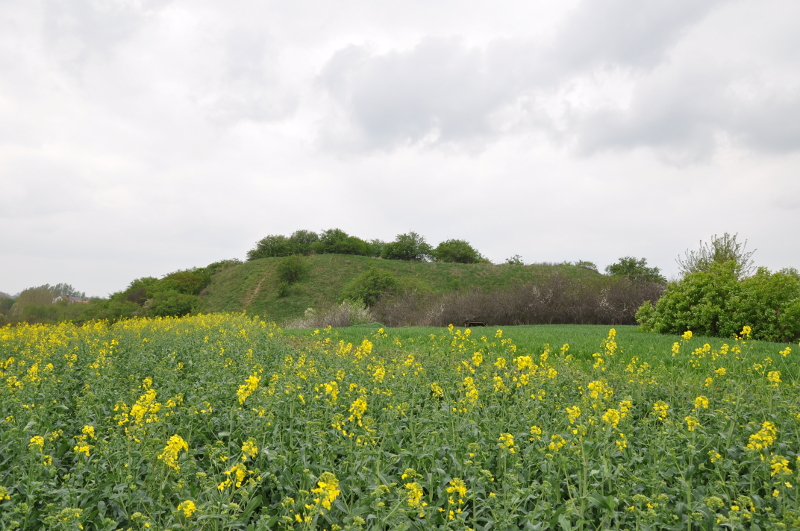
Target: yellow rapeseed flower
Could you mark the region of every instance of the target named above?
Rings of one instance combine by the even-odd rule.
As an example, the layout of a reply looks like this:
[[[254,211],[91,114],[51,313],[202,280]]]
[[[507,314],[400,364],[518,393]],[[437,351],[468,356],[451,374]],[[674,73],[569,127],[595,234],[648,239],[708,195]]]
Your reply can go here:
[[[330,510],[332,502],[337,498],[340,493],[338,480],[334,474],[330,472],[323,472],[319,479],[317,488],[312,489],[312,493],[320,495],[318,498],[314,498],[314,502],[328,510]]]
[[[190,500],[186,500],[178,504],[177,510],[183,512],[186,518],[190,518],[197,510],[197,508],[194,502]]]
[[[43,436],[32,436],[29,441],[28,447],[34,449],[38,449],[38,451],[42,451],[45,443]]]
[[[178,457],[181,450],[188,451],[188,443],[180,436],[178,434],[171,436],[162,453],[156,457],[161,460],[168,466],[173,469],[178,470],[181,468],[177,463]]]
[[[665,420],[667,416],[669,405],[663,401],[659,400],[654,404],[653,409],[657,416],[659,420]]]
[[[687,424],[687,427],[688,431],[695,431],[696,427],[700,427],[700,423],[697,418],[690,416],[688,416],[684,419]]]
[[[694,408],[697,409],[702,409],[700,408],[707,409],[709,406],[709,401],[707,397],[701,395],[696,398],[694,402]]]
[[[762,424],[762,428],[756,433],[750,436],[747,448],[753,450],[761,450],[766,448],[773,444],[777,438],[777,427],[771,422],[767,421]]]
[[[501,433],[498,439],[499,443],[498,447],[508,450],[509,453],[516,453],[514,440],[514,436],[509,433]]]
[[[616,409],[611,408],[606,411],[602,416],[602,420],[607,423],[611,425],[612,428],[617,428],[618,425],[621,419],[621,413]]]

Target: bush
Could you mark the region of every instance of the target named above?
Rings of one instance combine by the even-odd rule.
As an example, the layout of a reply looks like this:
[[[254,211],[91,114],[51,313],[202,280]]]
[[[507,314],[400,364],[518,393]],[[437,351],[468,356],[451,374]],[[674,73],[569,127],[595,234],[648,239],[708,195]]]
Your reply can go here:
[[[174,291],[182,294],[193,295],[197,295],[209,284],[211,279],[210,275],[194,271],[179,271],[170,274],[155,283],[151,284],[147,290],[149,295],[154,293]]]
[[[282,259],[276,266],[276,273],[279,281],[290,285],[300,281],[307,276],[310,267],[306,258],[299,255],[293,255]]]
[[[345,288],[342,295],[344,300],[359,301],[368,307],[375,305],[381,299],[389,295],[393,295],[399,293],[400,289],[400,284],[394,275],[389,272],[378,269],[373,267],[363,273],[348,284]]]
[[[469,243],[463,240],[451,239],[440,243],[431,253],[432,257],[438,261],[443,262],[447,262],[471,264],[481,262],[483,259],[479,252],[472,247]]]
[[[771,273],[765,268],[759,268],[754,276],[738,280],[741,264],[733,260],[723,263],[712,263],[707,271],[688,273],[682,280],[668,284],[664,294],[654,307],[648,303],[640,308],[635,317],[644,330],[666,333],[678,334],[689,330],[697,334],[721,337],[730,337],[740,332],[744,326],[751,326],[753,338],[771,341],[793,341],[800,338],[800,279],[783,272]]]
[[[257,259],[273,257],[280,257],[289,256],[296,253],[296,245],[286,237],[282,235],[269,235],[256,243],[256,247],[247,252],[247,260],[249,261]]]
[[[666,280],[660,272],[658,267],[646,267],[646,258],[639,259],[629,256],[620,258],[618,262],[606,267],[606,273],[612,276],[625,277],[635,282],[658,282],[666,285]],[[583,264],[587,262],[580,262]]]
[[[655,283],[637,283],[624,278],[599,276],[589,279],[569,278],[560,273],[554,273],[550,277],[534,282],[514,285],[510,288],[490,291],[480,290],[459,291],[442,294],[431,294],[408,292],[392,299],[384,298],[372,307],[371,311],[375,319],[389,326],[443,326],[471,321],[480,321],[492,325],[566,324],[635,324],[634,313],[643,300],[656,300],[663,290],[663,285]]]
[[[726,232],[722,237],[712,236],[710,243],[700,242],[700,249],[696,251],[687,250],[683,259],[679,257],[677,260],[682,276],[698,272],[709,272],[712,265],[733,262],[735,271],[738,278],[744,277],[750,274],[754,267],[751,257],[755,251],[746,252],[747,240],[743,243],[737,242],[737,235],[730,235]]]
[[[318,242],[314,243],[311,247],[313,251],[319,254],[350,254],[355,255],[370,256],[372,251],[371,245],[367,242],[359,238],[349,235],[340,229],[330,229],[322,232]]]
[[[188,314],[194,309],[198,302],[198,298],[193,295],[171,291],[158,293],[152,298],[147,301],[140,312],[140,316],[154,317],[183,316]]]
[[[312,253],[312,245],[319,241],[319,235],[313,231],[301,230],[297,230],[289,237],[289,241],[293,246],[294,253],[298,254],[307,255]]]
[[[373,321],[370,310],[361,303],[356,301],[348,300],[329,307],[319,312],[317,312],[310,308],[306,310],[304,317],[290,321],[283,326],[289,329],[312,328],[323,328],[328,326],[337,327],[346,327],[356,325],[369,323]]]
[[[430,245],[426,243],[424,238],[415,232],[411,232],[406,234],[401,234],[397,236],[395,241],[386,244],[383,250],[382,258],[387,259],[415,261],[423,261],[431,258],[432,249]]]

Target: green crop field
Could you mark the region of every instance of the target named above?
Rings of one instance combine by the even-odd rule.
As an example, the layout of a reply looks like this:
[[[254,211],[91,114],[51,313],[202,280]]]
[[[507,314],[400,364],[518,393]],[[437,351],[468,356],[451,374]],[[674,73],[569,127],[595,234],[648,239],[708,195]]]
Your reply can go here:
[[[800,401],[797,345],[750,341],[748,330],[730,340],[645,334],[633,327],[553,326],[382,329],[377,326],[287,331],[242,314],[212,314],[191,317],[74,324],[0,328],[0,529],[435,529],[628,530],[793,529],[800,528]]]

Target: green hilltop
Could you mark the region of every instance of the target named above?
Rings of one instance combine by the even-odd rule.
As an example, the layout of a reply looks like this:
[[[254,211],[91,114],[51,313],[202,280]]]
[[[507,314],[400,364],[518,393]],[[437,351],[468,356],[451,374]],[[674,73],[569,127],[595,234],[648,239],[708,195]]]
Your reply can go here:
[[[523,265],[479,263],[471,264],[391,260],[355,255],[321,254],[306,257],[308,269],[304,279],[285,288],[282,284],[276,269],[283,258],[260,258],[229,267],[213,275],[210,282],[200,295],[200,307],[203,312],[240,311],[260,315],[279,323],[303,315],[307,308],[320,309],[340,301],[346,286],[361,274],[372,268],[388,272],[395,276],[404,289],[433,293],[475,289],[489,290],[508,288],[514,283],[534,281],[550,277],[555,271],[569,278],[593,278],[601,275],[596,270],[567,264],[555,265],[543,264]]]

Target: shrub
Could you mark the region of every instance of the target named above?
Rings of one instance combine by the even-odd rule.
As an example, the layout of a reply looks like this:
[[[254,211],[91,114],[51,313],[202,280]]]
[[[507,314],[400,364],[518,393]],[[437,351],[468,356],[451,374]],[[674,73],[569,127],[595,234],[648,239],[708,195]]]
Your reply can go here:
[[[658,267],[646,267],[646,258],[639,259],[629,256],[620,258],[618,262],[610,265],[606,267],[606,273],[612,276],[618,276],[625,277],[635,282],[657,282],[665,284],[666,280],[660,272]]]
[[[735,265],[734,270],[739,279],[752,273],[754,267],[751,257],[755,251],[746,252],[747,240],[743,243],[737,242],[737,235],[730,235],[726,232],[722,237],[712,236],[710,243],[700,242],[700,249],[696,251],[686,250],[685,257],[676,259],[682,275],[699,272],[708,272],[713,264],[721,264],[732,261]]]
[[[449,262],[470,264],[482,261],[482,257],[479,252],[472,247],[469,243],[463,240],[451,239],[440,243],[431,253],[432,257],[438,261],[443,262]]]
[[[194,271],[179,271],[170,274],[148,287],[148,294],[173,291],[183,294],[192,295],[198,295],[210,282],[210,275]]]
[[[296,253],[296,245],[286,237],[282,235],[269,235],[256,243],[256,247],[247,252],[247,261],[263,258],[289,256]]]
[[[668,284],[664,294],[654,307],[648,303],[640,308],[635,317],[644,330],[677,334],[690,330],[697,334],[721,337],[730,337],[740,332],[744,326],[751,326],[753,338],[772,341],[793,341],[800,338],[800,279],[782,272],[771,273],[765,268],[759,268],[754,276],[739,280],[740,263],[733,260],[723,263],[712,262],[708,270],[689,273],[680,281]]]
[[[279,281],[291,285],[305,278],[310,268],[307,259],[299,255],[293,255],[282,259],[276,266],[276,271]]]
[[[293,246],[294,252],[298,254],[307,255],[312,253],[312,245],[319,241],[319,236],[316,232],[305,230],[297,230],[289,237],[289,241]]]
[[[371,256],[371,245],[367,242],[359,238],[349,235],[340,229],[330,229],[322,232],[318,242],[314,243],[311,247],[314,252],[321,254],[347,254],[367,256]]]
[[[599,276],[589,279],[569,278],[560,273],[555,273],[550,276],[535,282],[517,284],[509,288],[489,291],[476,289],[438,294],[406,292],[395,298],[381,300],[371,308],[374,318],[388,326],[442,326],[470,321],[480,321],[492,325],[567,324],[635,324],[634,312],[643,300],[656,300],[663,290],[663,284],[634,282],[624,278]]]
[[[343,291],[342,297],[346,300],[359,301],[368,307],[375,305],[381,299],[387,296],[399,293],[400,289],[400,284],[394,275],[389,272],[378,269],[373,267],[363,273],[348,284]]]
[[[424,237],[414,232],[408,232],[410,233],[398,235],[394,241],[386,244],[383,250],[382,258],[389,259],[415,261],[423,261],[431,257],[432,249],[430,245],[426,243]]]
[[[312,308],[307,309],[303,317],[290,321],[285,324],[285,328],[291,329],[308,328],[323,328],[328,326],[337,327],[345,327],[362,324],[369,323],[373,321],[370,310],[358,301],[346,300],[338,304],[330,306],[319,312],[314,311]]]
[[[194,295],[170,291],[156,293],[154,297],[148,300],[140,312],[140,315],[150,317],[184,316],[190,313],[194,309],[199,299]]]

